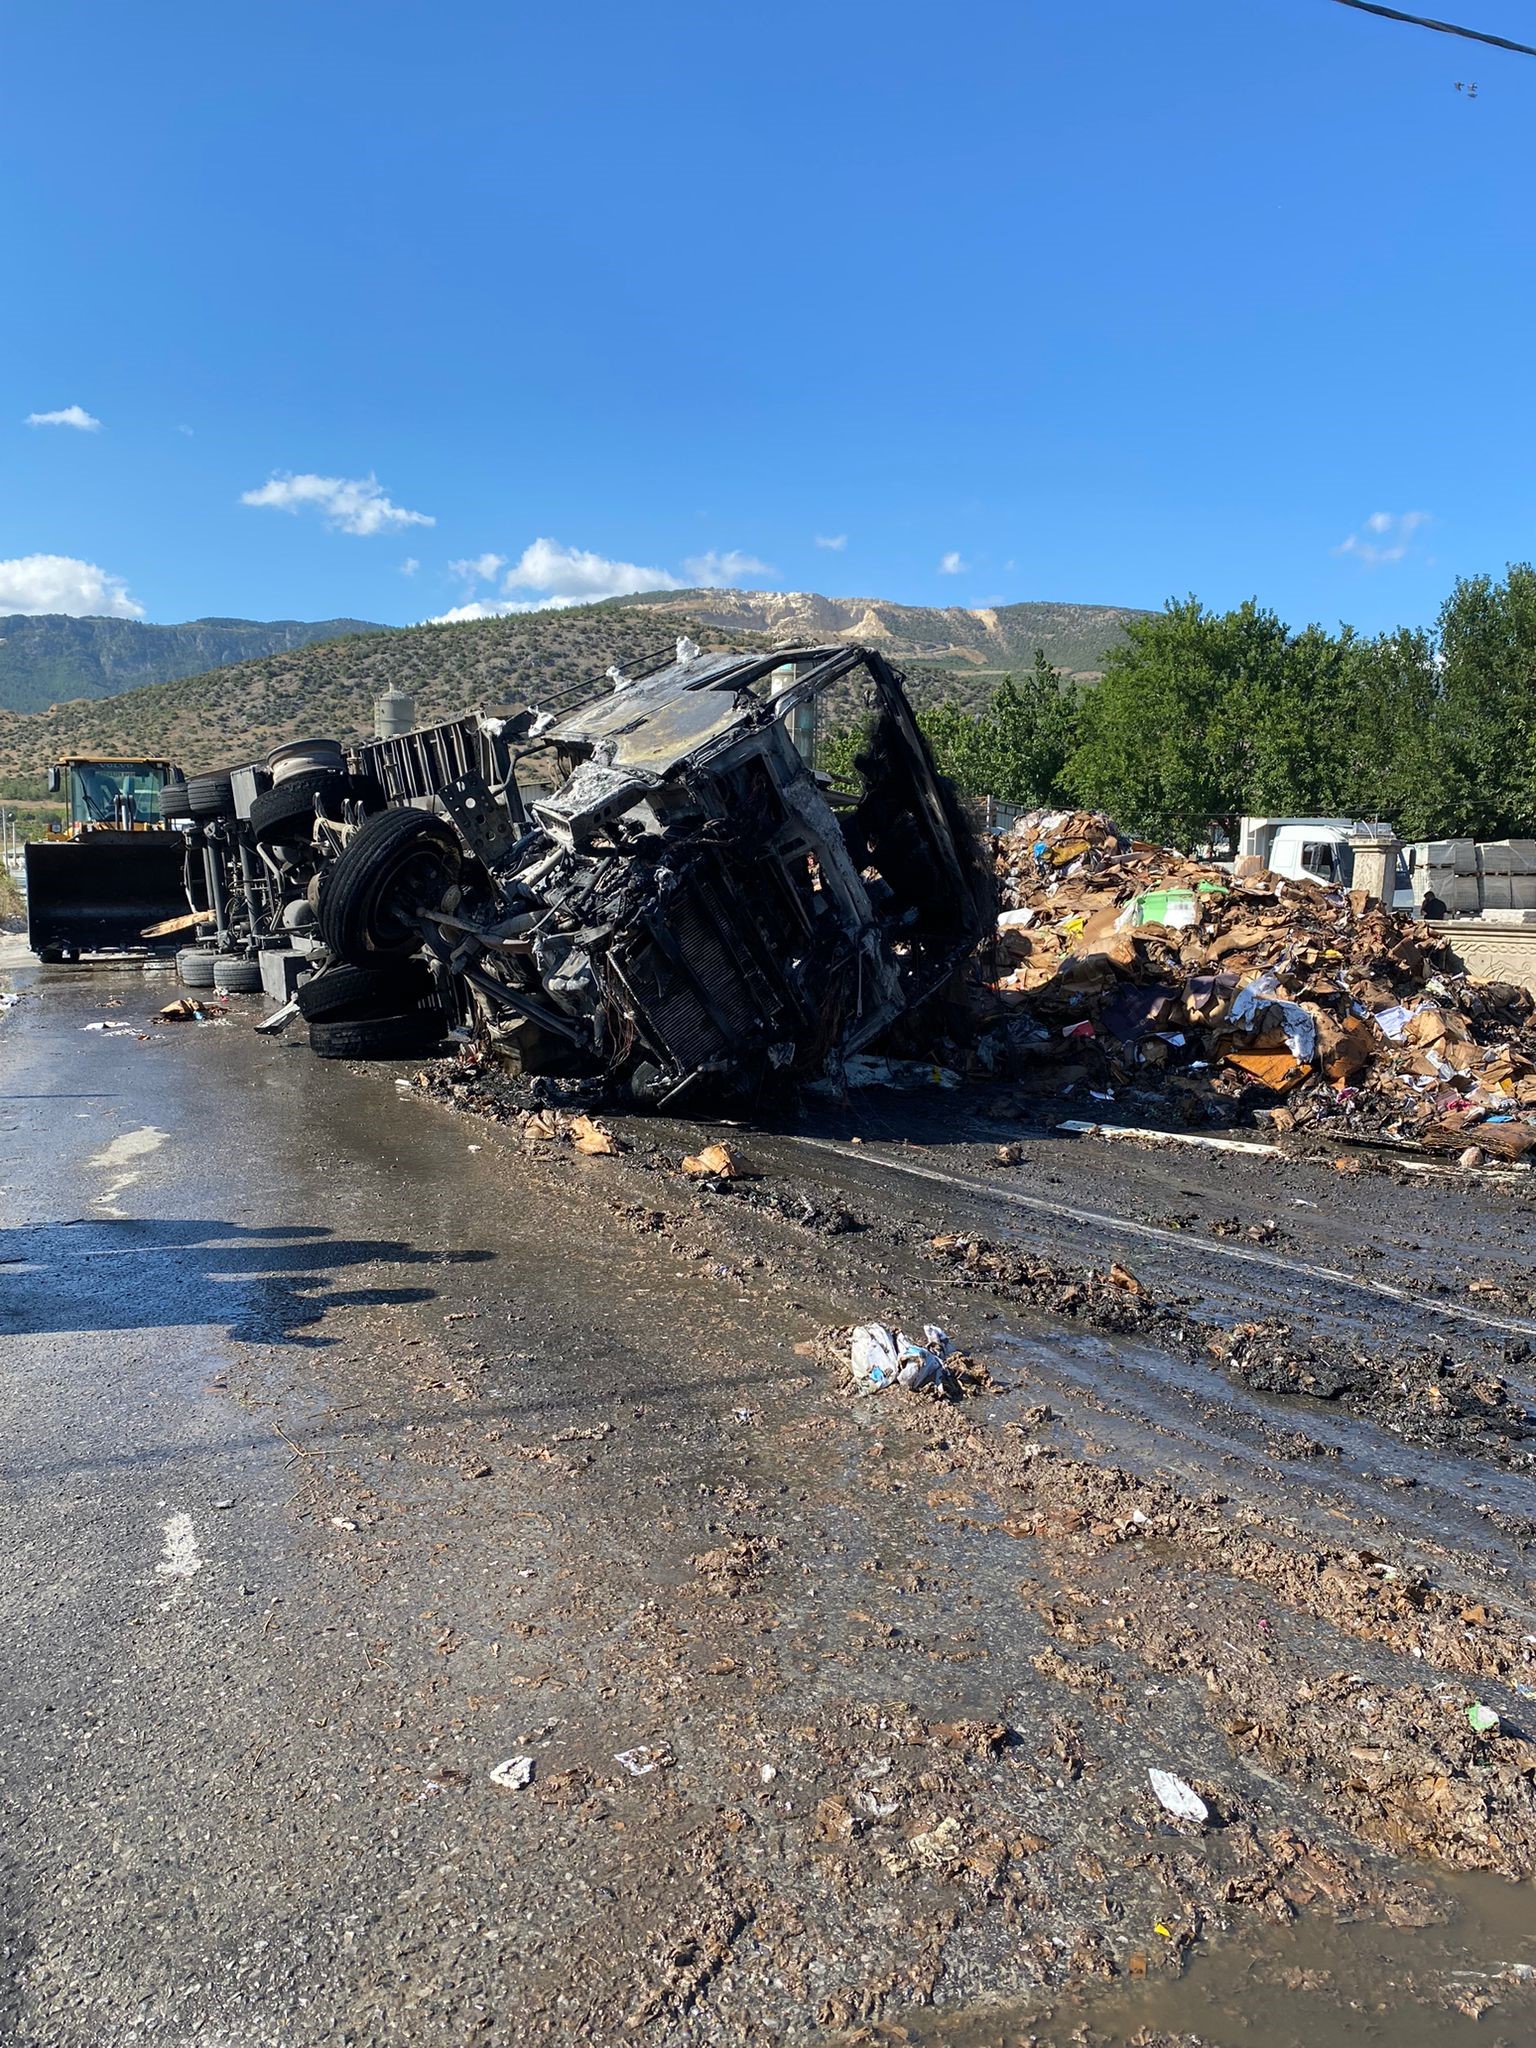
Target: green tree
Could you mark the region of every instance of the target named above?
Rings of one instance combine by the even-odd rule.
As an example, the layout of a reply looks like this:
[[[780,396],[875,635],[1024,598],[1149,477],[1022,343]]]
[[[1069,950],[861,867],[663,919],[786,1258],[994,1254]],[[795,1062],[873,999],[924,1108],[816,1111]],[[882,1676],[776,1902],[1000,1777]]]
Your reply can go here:
[[[1528,564],[1509,565],[1503,584],[1484,576],[1459,579],[1442,609],[1438,621],[1438,671],[1436,700],[1406,765],[1416,798],[1418,829],[1436,835],[1471,833],[1486,837],[1529,834],[1536,826],[1536,571]]]
[[[1198,844],[1214,833],[1231,838],[1242,813],[1314,813],[1341,781],[1337,751],[1342,739],[1337,709],[1358,645],[1349,629],[1338,637],[1313,624],[1297,634],[1253,599],[1226,613],[1211,613],[1192,597],[1168,603],[1161,615],[1128,622],[1126,643],[1109,656],[1103,679],[1082,705],[1080,742],[1067,766],[1064,783],[1079,800],[1106,810],[1133,831],[1184,845]]]
[[[1030,670],[1019,683],[1007,676],[980,713],[968,713],[954,704],[937,705],[919,716],[940,768],[964,794],[991,797],[1016,805],[1039,805],[1050,801],[1058,794],[1061,775],[1076,740],[1078,715],[1076,698],[1039,649]]]
[[[1317,707],[1323,773],[1317,800],[1320,813],[1392,821],[1407,838],[1425,836],[1435,797],[1432,735],[1437,727],[1440,690],[1434,644],[1427,632],[1401,628],[1369,640],[1346,636],[1344,656],[1327,701]]]

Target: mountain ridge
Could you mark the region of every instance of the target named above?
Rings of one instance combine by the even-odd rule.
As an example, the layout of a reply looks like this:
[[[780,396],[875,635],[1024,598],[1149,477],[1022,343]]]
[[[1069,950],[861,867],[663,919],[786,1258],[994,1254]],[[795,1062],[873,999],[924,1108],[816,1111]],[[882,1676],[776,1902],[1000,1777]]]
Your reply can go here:
[[[165,756],[196,770],[256,758],[276,744],[315,732],[351,740],[371,733],[373,699],[392,683],[412,694],[419,723],[444,718],[478,704],[538,703],[571,684],[601,677],[611,663],[631,671],[687,632],[703,647],[771,648],[788,642],[871,641],[902,668],[919,706],[945,700],[980,709],[1003,672],[1027,669],[1038,646],[1066,676],[1095,675],[1133,612],[1119,607],[1021,606],[982,611],[899,606],[883,600],[827,599],[816,593],[702,592],[691,611],[678,593],[470,621],[373,630],[299,645],[247,661],[98,698],[83,697],[29,713],[0,709],[0,773],[22,797],[52,758],[79,751]],[[840,699],[827,707],[829,722],[854,709]]]
[[[136,620],[55,614],[0,614],[0,709],[32,713],[75,700],[109,698],[140,687],[210,671],[328,639],[389,629],[349,617],[316,622],[289,620],[260,621],[212,617],[165,625]]]
[[[1030,601],[987,607],[936,607],[908,605],[882,598],[860,596],[837,598],[815,593],[702,589],[648,593],[613,601],[625,607],[686,614],[726,631],[739,630],[812,642],[825,639],[866,642],[899,659],[905,657],[960,670],[1012,670],[1032,664],[1037,647],[1061,673],[1084,680],[1099,675],[1108,650],[1122,638],[1126,620],[1148,615],[1144,610],[1121,606]]]

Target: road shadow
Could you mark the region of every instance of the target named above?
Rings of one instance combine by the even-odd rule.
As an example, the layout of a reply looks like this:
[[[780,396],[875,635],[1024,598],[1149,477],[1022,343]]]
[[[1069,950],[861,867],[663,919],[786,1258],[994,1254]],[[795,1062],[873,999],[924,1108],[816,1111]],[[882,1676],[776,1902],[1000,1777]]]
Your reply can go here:
[[[230,1338],[246,1342],[320,1347],[335,1342],[312,1328],[335,1308],[403,1306],[435,1299],[439,1289],[424,1282],[426,1270],[487,1262],[495,1253],[483,1249],[422,1250],[401,1239],[347,1238],[322,1225],[248,1227],[222,1219],[73,1219],[0,1231],[0,1334],[23,1335],[115,1333],[223,1324]],[[396,1285],[389,1268],[410,1268],[413,1281]],[[362,1284],[337,1284],[354,1275]]]

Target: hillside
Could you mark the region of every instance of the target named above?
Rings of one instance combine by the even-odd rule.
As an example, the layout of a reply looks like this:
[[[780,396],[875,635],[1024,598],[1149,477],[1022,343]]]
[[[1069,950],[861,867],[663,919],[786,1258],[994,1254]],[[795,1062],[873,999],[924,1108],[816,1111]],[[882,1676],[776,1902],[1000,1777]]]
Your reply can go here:
[[[203,619],[181,624],[159,625],[117,618],[14,614],[0,617],[0,708],[29,712],[76,699],[109,697],[150,684],[189,676],[351,634],[385,630],[351,618],[318,622]]]
[[[909,658],[942,668],[995,676],[1029,667],[1038,647],[1057,670],[1080,678],[1098,675],[1108,650],[1122,640],[1125,620],[1145,615],[1123,607],[1027,602],[981,610],[909,606],[879,599],[826,597],[818,594],[714,589],[652,593],[616,601],[620,605],[684,614],[730,633],[764,634],[772,641],[854,641],[874,645],[899,662]]]
[[[313,733],[349,738],[371,735],[373,699],[390,683],[412,692],[423,723],[481,703],[522,703],[656,653],[688,627],[703,646],[752,645],[751,637],[603,605],[455,624],[376,631],[310,645],[100,700],[61,704],[31,716],[0,710],[0,778],[32,777],[60,753],[83,751],[167,756],[195,769],[256,758],[282,740]]]
[[[13,797],[33,793],[32,779],[59,753],[82,751],[163,754],[197,769],[256,757],[280,741],[312,732],[354,738],[371,732],[373,698],[392,683],[412,692],[422,722],[477,704],[539,701],[567,685],[602,675],[611,662],[630,667],[686,630],[706,648],[866,638],[900,662],[919,705],[946,699],[979,706],[1004,672],[1026,668],[1039,645],[1058,668],[1077,675],[1094,674],[1131,612],[1111,607],[1020,605],[983,613],[805,596],[716,591],[697,593],[697,612],[676,595],[455,624],[372,630],[319,642],[93,701],[64,702],[28,716],[0,709],[0,779]],[[852,696],[842,691],[826,713],[833,726],[854,711]]]

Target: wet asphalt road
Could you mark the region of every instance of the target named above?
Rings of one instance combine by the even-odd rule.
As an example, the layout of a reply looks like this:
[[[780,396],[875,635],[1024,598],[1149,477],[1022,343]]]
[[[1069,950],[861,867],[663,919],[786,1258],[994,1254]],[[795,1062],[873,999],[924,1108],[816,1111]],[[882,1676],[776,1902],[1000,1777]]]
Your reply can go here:
[[[826,1857],[828,1770],[873,1772],[897,1711],[1061,1730],[1058,1700],[1036,1698],[1051,1636],[1018,1602],[1019,1546],[992,1538],[856,1418],[828,1412],[820,1368],[794,1346],[860,1314],[914,1312],[901,1234],[836,1236],[790,1258],[789,1238],[645,1186],[644,1159],[528,1161],[505,1131],[446,1113],[373,1071],[333,1066],[240,1027],[156,1025],[168,978],[22,969],[26,996],[0,1022],[1,1615],[7,1652],[0,1674],[0,2042],[26,2048],[205,2048],[584,2039],[770,2040],[855,2018],[871,1984],[892,2009],[943,1989],[960,2006],[1017,1985],[1018,1925],[962,1919],[950,1945],[923,1929],[929,1882],[833,1889]],[[1315,1454],[1286,1462],[1296,1404],[1197,1397],[1166,1361],[1034,1318],[989,1314],[994,1358],[1029,1398],[1092,1399],[1090,1442],[1114,1457],[1152,1441],[1160,1468],[1294,1505],[1319,1484]],[[1508,1592],[1519,1561],[1478,1505],[1530,1506],[1529,1478],[1435,1462],[1332,1415],[1312,1418],[1327,1455],[1318,1526],[1398,1515],[1386,1468],[1412,1467],[1425,1537]],[[778,1183],[912,1226],[1002,1225],[988,1196],[883,1176],[877,1153],[924,1158],[976,1183],[986,1144],[900,1147],[907,1114],[866,1118],[868,1153],[755,1137]],[[1073,1860],[1143,1828],[1145,1728],[1125,1743],[1090,1720],[1090,1771],[1068,1796],[1056,1754],[1038,1770],[973,1759],[970,1790]],[[1096,1158],[1062,1187],[1069,1147],[1044,1141],[1018,1188],[1147,1221],[1197,1196],[1211,1212],[1316,1196],[1315,1173]],[[1470,1198],[1405,1193],[1412,1228],[1383,1231],[1364,1195],[1344,1218],[1297,1213],[1291,1248],[1314,1264],[1372,1250],[1360,1270],[1424,1287],[1423,1245],[1448,1218],[1472,1231]],[[1200,1681],[1164,1678],[1149,1691],[1154,1738],[1185,1768],[1231,1778],[1226,1741],[1205,1722]],[[1137,1263],[1194,1291],[1296,1298],[1296,1278],[1143,1237]],[[1517,1271],[1529,1241],[1526,1210],[1506,1207],[1467,1256]],[[1029,1929],[1066,1953],[1079,1909],[1064,1880],[1044,1885]],[[1131,1947],[1161,1911],[1152,1864],[1115,1899]],[[1004,1222],[1080,1253],[1103,1228],[1020,1210]],[[536,1759],[534,1790],[497,1791],[488,1771],[511,1754]],[[649,1743],[678,1762],[632,1779],[614,1754]],[[1269,1787],[1270,1821],[1333,1825]],[[1317,1654],[1387,1671],[1385,1654],[1340,1640]],[[1485,1897],[1479,1961],[1512,1938]],[[1386,1317],[1323,1287],[1320,1313]],[[930,1772],[925,1797],[950,1811],[957,1784]]]

